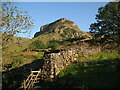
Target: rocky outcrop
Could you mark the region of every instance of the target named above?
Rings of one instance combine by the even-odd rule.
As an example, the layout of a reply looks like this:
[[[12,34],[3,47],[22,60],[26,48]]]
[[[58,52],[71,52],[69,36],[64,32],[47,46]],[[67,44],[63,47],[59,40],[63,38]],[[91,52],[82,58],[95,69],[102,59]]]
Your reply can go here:
[[[55,21],[55,22],[48,24],[47,24],[43,26],[41,26],[40,31],[35,34],[34,37],[38,37],[38,36],[47,34],[54,33],[54,36],[56,34],[61,36],[59,37],[63,37],[64,39],[69,38],[91,38],[91,36],[85,32],[81,31],[75,23],[65,18],[61,18],[61,19]]]
[[[57,50],[53,52],[47,52],[44,57],[44,63],[42,71],[42,79],[47,80],[51,80],[57,76],[59,72],[72,62],[76,61],[77,60],[77,56],[80,54],[85,56],[86,57],[90,54],[95,54],[100,52],[102,50],[98,47],[94,47],[82,46],[78,45],[76,46],[70,47],[65,49],[59,50]]]

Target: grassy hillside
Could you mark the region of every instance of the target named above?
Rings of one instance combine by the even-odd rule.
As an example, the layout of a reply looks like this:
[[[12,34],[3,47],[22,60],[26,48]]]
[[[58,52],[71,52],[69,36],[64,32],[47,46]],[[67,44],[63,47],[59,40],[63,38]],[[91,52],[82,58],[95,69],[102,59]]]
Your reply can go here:
[[[31,43],[31,39],[27,38],[18,37],[14,36],[11,36],[7,41],[3,39],[5,38],[3,37],[7,37],[7,35],[6,34],[2,34],[2,38],[3,36],[2,41],[2,45],[3,49],[2,47],[4,53],[5,52],[9,52],[7,53],[12,52],[19,52],[23,50],[28,47],[29,43]]]
[[[56,40],[60,41],[64,38],[62,37],[58,34],[54,33],[52,33],[48,34],[40,35],[40,36],[33,39],[33,41],[40,40],[44,42],[42,43],[46,43],[45,44],[50,41],[55,40]]]
[[[46,85],[47,87],[58,88],[62,87],[63,88],[79,88],[83,89],[88,90],[92,88],[97,88],[101,89],[110,88],[120,88],[119,83],[120,85],[120,54],[116,53],[100,53],[102,54],[92,55],[87,58],[83,57],[78,57],[78,62],[71,63],[68,67],[61,71],[56,79],[51,82],[47,83]],[[83,61],[81,63],[81,60],[85,60]],[[81,59],[82,58],[84,59]]]

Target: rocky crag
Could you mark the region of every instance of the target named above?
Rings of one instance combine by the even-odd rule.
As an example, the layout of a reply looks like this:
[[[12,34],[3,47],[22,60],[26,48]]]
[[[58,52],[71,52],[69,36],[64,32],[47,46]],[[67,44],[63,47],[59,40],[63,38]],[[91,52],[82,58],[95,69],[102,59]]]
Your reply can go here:
[[[59,40],[60,41],[65,40],[69,38],[79,38],[83,39],[90,38],[91,40],[92,36],[91,35],[85,32],[81,31],[75,23],[65,18],[60,18],[62,19],[56,20],[56,21],[49,24],[47,24],[43,26],[41,26],[40,31],[36,33],[35,33],[34,37],[37,39],[45,41],[55,40]],[[46,40],[43,40],[44,39]]]
[[[16,51],[20,51],[21,49],[21,51],[25,49],[29,46],[29,44],[37,40],[39,40],[43,42],[45,44],[51,41],[59,41],[57,42],[61,41],[60,42],[70,39],[75,39],[77,38],[79,40],[88,40],[92,38],[92,37],[93,36],[88,33],[80,30],[76,24],[72,21],[69,20],[65,18],[61,18],[61,19],[55,21],[49,24],[47,24],[43,26],[41,26],[40,31],[35,33],[34,38],[32,39],[26,38],[16,37],[14,36],[6,42],[7,41],[2,40],[2,42],[5,44],[2,46],[7,46],[3,49],[6,51],[12,52]],[[6,35],[1,35],[4,36]],[[14,50],[13,48],[14,45]]]

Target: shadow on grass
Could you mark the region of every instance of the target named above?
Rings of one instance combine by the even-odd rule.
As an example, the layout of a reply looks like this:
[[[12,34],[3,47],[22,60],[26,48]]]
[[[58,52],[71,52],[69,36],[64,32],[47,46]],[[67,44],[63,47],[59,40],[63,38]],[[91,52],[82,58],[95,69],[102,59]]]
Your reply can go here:
[[[83,63],[74,63],[70,64],[67,68],[61,71],[56,79],[51,82],[47,82],[45,86],[47,87],[54,88],[79,88],[87,90],[93,88],[101,88],[99,89],[106,88],[120,88],[120,59],[117,59],[113,60],[107,60],[91,61]]]
[[[32,68],[32,70],[38,70],[41,68],[42,68],[42,66],[44,62],[44,60],[40,59],[36,60],[34,62],[27,64],[24,65],[20,67],[10,70],[11,71],[2,72],[2,89],[4,90],[8,90],[5,88],[9,88],[13,90],[16,89],[21,86],[21,82],[22,83],[24,79],[26,79],[29,74],[30,74]]]

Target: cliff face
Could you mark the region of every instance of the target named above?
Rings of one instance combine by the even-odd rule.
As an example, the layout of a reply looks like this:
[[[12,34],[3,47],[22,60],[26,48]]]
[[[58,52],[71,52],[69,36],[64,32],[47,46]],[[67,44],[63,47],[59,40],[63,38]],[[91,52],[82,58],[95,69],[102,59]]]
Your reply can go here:
[[[44,25],[45,26],[41,26],[40,31],[35,34],[34,37],[38,37],[42,35],[52,34],[55,35],[57,34],[58,37],[53,38],[56,39],[58,39],[59,36],[59,39],[76,38],[87,38],[92,37],[90,35],[85,32],[81,31],[75,23],[65,18],[62,18],[52,23]]]

